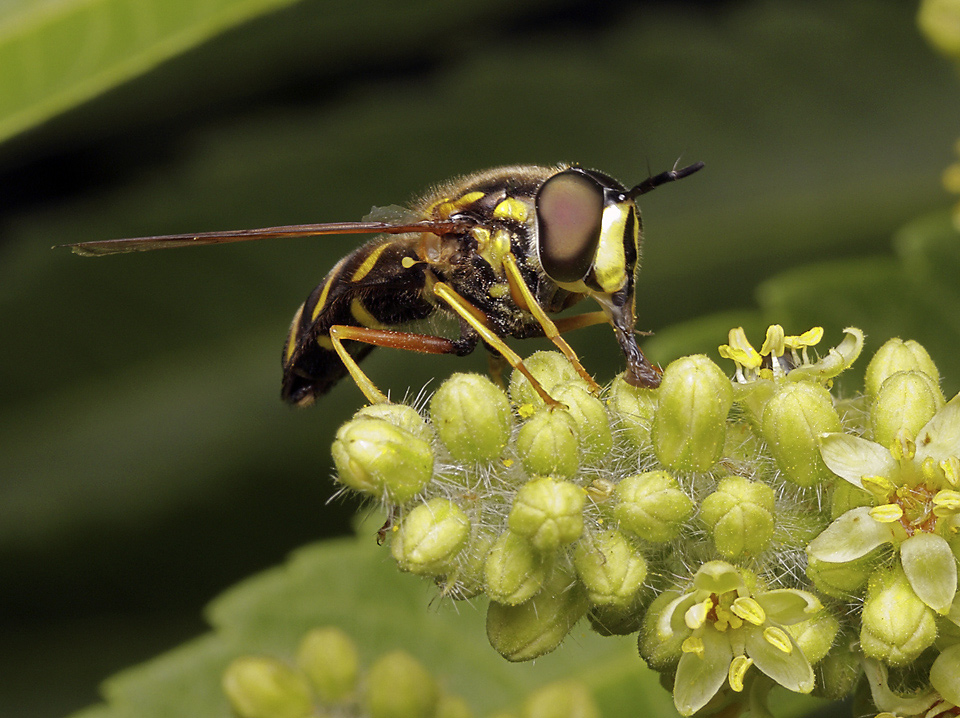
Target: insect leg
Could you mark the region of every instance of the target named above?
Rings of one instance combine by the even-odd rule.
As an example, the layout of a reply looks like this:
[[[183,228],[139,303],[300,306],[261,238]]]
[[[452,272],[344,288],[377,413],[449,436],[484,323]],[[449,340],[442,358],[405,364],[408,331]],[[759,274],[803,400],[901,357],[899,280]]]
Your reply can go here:
[[[488,325],[482,312],[447,284],[443,282],[437,282],[432,289],[433,293],[448,304],[454,312],[464,320],[488,345],[494,349],[515,369],[519,371],[527,378],[531,385],[549,407],[563,407],[564,405],[552,398],[538,381],[532,375],[523,363],[522,358],[511,349]]]
[[[342,344],[342,340],[353,340],[377,346],[434,354],[467,354],[473,347],[467,348],[463,343],[437,336],[344,325],[335,325],[330,328],[329,335],[334,348],[353,380],[371,403],[386,403],[390,400],[382,393],[362,370],[354,359]]]
[[[512,290],[520,293],[527,305],[526,309],[533,314],[544,331],[544,335],[559,349],[573,366],[581,377],[586,381],[592,392],[599,393],[601,389],[599,385],[587,372],[580,362],[578,357],[572,348],[560,335],[560,331],[557,326],[547,315],[535,298],[523,279],[516,262],[516,257],[509,251],[504,257],[503,263],[506,270],[506,274]]]
[[[609,319],[603,311],[595,311],[557,319],[552,321],[560,333],[566,332],[599,324],[609,324]]]

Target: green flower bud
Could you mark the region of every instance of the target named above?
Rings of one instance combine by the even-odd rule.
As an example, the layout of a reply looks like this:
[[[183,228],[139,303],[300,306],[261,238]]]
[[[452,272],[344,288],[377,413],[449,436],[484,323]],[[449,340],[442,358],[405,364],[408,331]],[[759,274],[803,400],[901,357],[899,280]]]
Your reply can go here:
[[[703,355],[695,355],[675,360],[665,369],[659,390],[659,401],[654,418],[652,436],[656,457],[668,468],[681,471],[705,471],[712,467],[721,456],[724,444],[727,416],[733,401],[733,391],[730,381],[716,364]]]
[[[439,437],[456,460],[474,462],[490,461],[498,457],[509,440],[513,419],[507,396],[488,378],[475,374],[455,374],[440,386],[430,403],[430,412],[433,423]]]
[[[563,571],[555,571],[540,593],[528,601],[519,605],[506,605],[492,600],[488,606],[486,626],[488,639],[495,650],[508,660],[517,662],[531,660],[554,650],[582,616],[586,613],[588,606],[585,591],[576,579]]]
[[[550,552],[579,538],[583,529],[583,513],[586,497],[585,491],[573,483],[545,477],[528,482],[517,492],[508,519],[509,529],[514,533],[527,539],[540,552]]]
[[[867,491],[847,481],[836,481],[833,486],[831,506],[831,519],[836,519],[848,511],[863,506],[873,507],[876,503],[874,497]]]
[[[528,697],[522,706],[521,718],[601,718],[600,712],[589,689],[581,682],[571,679],[567,679],[543,686]]]
[[[602,636],[624,636],[634,634],[640,630],[644,613],[642,599],[644,592],[640,592],[634,601],[625,606],[609,605],[592,606],[588,615],[592,630]]]
[[[240,718],[305,718],[311,714],[313,709],[309,684],[304,676],[279,660],[267,657],[247,656],[236,659],[227,667],[222,679],[222,687],[233,709]]]
[[[647,574],[647,564],[642,554],[629,543],[622,533],[616,530],[607,530],[581,540],[574,553],[574,566],[588,592],[588,599],[592,605],[611,605],[625,607],[631,604],[642,587]]]
[[[819,436],[825,432],[838,432],[842,430],[838,414],[833,406],[830,394],[822,386],[809,382],[795,382],[781,385],[775,395],[768,401],[762,417],[762,434],[784,477],[802,487],[810,487],[834,477],[823,461],[820,453]]]
[[[436,711],[435,718],[473,718],[473,712],[464,698],[460,696],[444,693],[440,696]]]
[[[937,634],[934,611],[927,606],[916,596],[903,570],[898,564],[894,568],[877,571],[871,576],[861,616],[861,647],[866,656],[876,658],[892,666],[906,665],[918,657],[922,651],[931,645]]]
[[[605,457],[613,448],[613,441],[609,418],[602,402],[592,395],[583,382],[569,382],[556,387],[551,394],[553,398],[567,406],[570,415],[576,423],[580,440],[580,448],[584,463],[592,463]]]
[[[553,388],[559,384],[571,381],[582,381],[573,365],[560,352],[550,351],[538,351],[523,360],[523,364],[534,377],[551,396]],[[516,406],[521,408],[525,406],[536,407],[543,404],[543,400],[530,384],[526,377],[518,370],[512,372],[508,391],[511,399]]]
[[[942,53],[955,58],[960,56],[960,4],[955,0],[924,0],[920,4],[916,23],[932,45]]]
[[[701,505],[700,519],[711,532],[718,552],[726,558],[732,559],[745,554],[756,556],[763,552],[769,545],[774,533],[774,507],[775,497],[773,489],[767,485],[736,476],[731,476],[720,481],[716,491],[705,498]]]
[[[363,493],[397,502],[407,501],[421,491],[432,478],[434,455],[429,443],[398,427],[381,419],[361,418],[351,420],[340,427],[332,447],[332,453],[340,481],[347,486]]]
[[[365,706],[370,718],[434,718],[439,700],[439,690],[435,679],[418,661],[405,651],[398,650],[380,656],[369,669],[366,680]]]
[[[643,624],[638,639],[639,653],[651,668],[660,671],[675,669],[682,654],[682,643],[688,634],[684,631],[676,630],[669,634],[662,634],[658,629],[658,625],[665,610],[671,608],[670,604],[681,596],[679,591],[668,590],[659,594],[649,606],[643,618]]]
[[[458,600],[469,599],[483,592],[485,587],[485,564],[488,556],[497,538],[491,531],[480,529],[469,540],[467,545],[457,556],[455,568],[447,574],[441,588],[443,595]]]
[[[568,477],[575,475],[579,467],[579,436],[576,422],[567,411],[543,407],[521,426],[516,439],[516,448],[525,468],[531,473],[535,474]]]
[[[914,340],[902,341],[898,337],[887,341],[876,353],[868,364],[865,374],[865,388],[867,393],[873,396],[877,395],[884,381],[894,373],[912,370],[922,372],[931,378],[935,384],[939,387],[940,377],[939,372],[925,348]]]
[[[822,561],[808,554],[807,576],[819,591],[834,598],[845,599],[860,595],[868,580],[877,567],[879,558],[879,551],[875,550],[866,556],[846,562],[828,562]]]
[[[853,636],[840,634],[826,656],[819,662],[817,667],[820,678],[814,691],[813,695],[836,701],[844,699],[853,693],[862,675],[862,655],[858,649],[858,643]]]
[[[900,430],[906,430],[910,436],[917,436],[920,430],[944,405],[944,398],[939,386],[926,374],[915,370],[893,373],[881,385],[871,412],[871,420],[875,442],[886,447],[891,446]]]
[[[325,703],[334,703],[342,701],[353,693],[356,686],[359,668],[359,660],[356,647],[352,639],[343,631],[334,627],[312,629],[301,641],[297,653],[297,664],[305,674],[319,698]]]
[[[525,602],[541,590],[552,564],[551,558],[538,553],[527,539],[507,530],[497,540],[488,554],[484,565],[487,594],[492,600],[502,604],[513,605]]]
[[[426,575],[437,575],[444,572],[450,562],[465,545],[469,536],[471,526],[469,518],[453,501],[438,497],[416,507],[403,519],[398,530],[393,536],[391,544],[391,553],[402,569],[414,573]]]
[[[430,428],[422,416],[413,408],[405,404],[398,404],[390,402],[367,405],[358,410],[354,415],[353,419],[366,418],[381,419],[425,441],[429,442],[433,436]]]
[[[676,480],[665,471],[654,471],[628,477],[619,483],[616,490],[619,500],[614,510],[614,514],[622,529],[651,542],[660,543],[672,540],[678,535],[682,525],[690,516],[695,508],[693,502],[681,489]]]
[[[821,610],[812,618],[790,625],[784,626],[784,630],[790,633],[796,641],[811,665],[818,663],[828,654],[832,647],[840,626],[839,620],[826,610]]]
[[[621,375],[612,382],[611,397],[608,403],[613,413],[617,418],[628,439],[636,446],[648,446],[651,440],[651,431],[655,412],[658,401],[658,390],[635,387],[627,383]]]

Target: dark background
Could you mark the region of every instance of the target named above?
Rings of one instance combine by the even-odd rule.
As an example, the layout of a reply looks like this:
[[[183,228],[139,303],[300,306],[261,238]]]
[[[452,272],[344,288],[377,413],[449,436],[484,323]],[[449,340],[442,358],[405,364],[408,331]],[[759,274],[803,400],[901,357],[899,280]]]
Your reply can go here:
[[[639,328],[655,331],[710,313],[749,311],[758,282],[789,268],[835,258],[871,262],[891,254],[891,236],[906,220],[950,204],[938,176],[951,159],[960,107],[953,67],[927,47],[914,26],[915,4],[890,0],[694,2],[434,2],[403,9],[388,3],[307,1],[248,23],[0,146],[0,716],[57,716],[94,701],[99,680],[204,630],[201,606],[232,582],[279,561],[298,544],[347,531],[352,501],[326,502],[333,491],[329,446],[335,427],[364,402],[356,387],[345,381],[316,408],[294,412],[279,402],[279,352],[293,311],[356,238],[303,239],[84,260],[50,245],[149,234],[361,219],[373,205],[399,204],[451,176],[501,164],[577,161],[633,184],[680,161],[706,161],[705,171],[642,199],[647,238],[638,292]],[[456,369],[486,370],[482,351],[466,359],[413,357],[380,350],[365,365],[377,385],[401,395]],[[599,326],[571,337],[587,367],[605,382],[623,367],[610,330]]]

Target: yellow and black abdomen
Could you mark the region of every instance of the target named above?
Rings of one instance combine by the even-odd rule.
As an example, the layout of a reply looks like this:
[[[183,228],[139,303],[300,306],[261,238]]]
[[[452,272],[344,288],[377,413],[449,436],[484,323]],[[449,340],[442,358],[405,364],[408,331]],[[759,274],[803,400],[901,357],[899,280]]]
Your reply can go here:
[[[284,401],[301,406],[311,405],[315,398],[329,391],[347,372],[330,339],[330,328],[338,325],[390,330],[406,322],[427,318],[435,307],[424,299],[424,266],[416,262],[415,235],[400,235],[378,239],[360,247],[340,261],[311,293],[295,315],[282,354],[283,378],[281,395]],[[344,347],[356,361],[361,361],[374,347],[370,344],[346,340]]]

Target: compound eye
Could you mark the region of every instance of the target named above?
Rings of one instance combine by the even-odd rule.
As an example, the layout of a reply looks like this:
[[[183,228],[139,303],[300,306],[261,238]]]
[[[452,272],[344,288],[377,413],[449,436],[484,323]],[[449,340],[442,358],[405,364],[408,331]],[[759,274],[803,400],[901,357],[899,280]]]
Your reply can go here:
[[[575,170],[566,170],[547,179],[538,192],[536,202],[538,239],[537,250],[542,268],[552,280],[562,283],[573,283],[585,278],[593,264],[600,239],[604,200],[603,188],[591,177]]]

